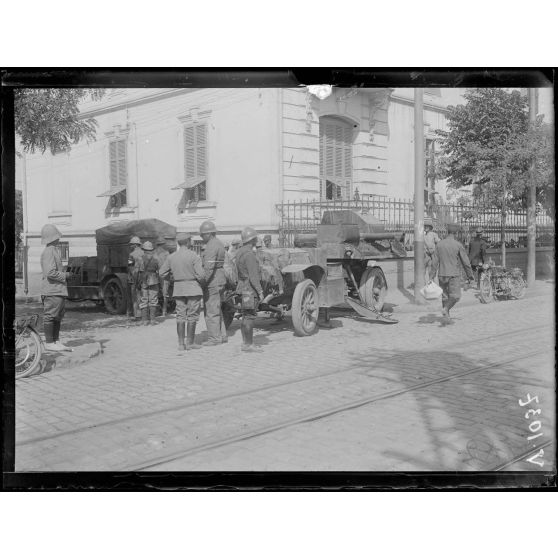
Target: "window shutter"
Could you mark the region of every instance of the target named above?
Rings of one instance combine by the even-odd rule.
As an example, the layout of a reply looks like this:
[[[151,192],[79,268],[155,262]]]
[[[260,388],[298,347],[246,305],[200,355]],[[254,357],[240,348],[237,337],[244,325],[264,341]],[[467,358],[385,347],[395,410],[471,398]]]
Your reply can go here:
[[[186,179],[196,177],[195,160],[195,150],[194,127],[186,127],[184,131],[185,159],[185,173]]]
[[[112,188],[116,187],[118,182],[117,171],[118,164],[117,161],[117,149],[116,142],[109,142],[109,148],[110,170],[110,187]]]
[[[117,142],[118,169],[118,186],[125,188],[127,185],[127,163],[126,140],[121,140]]]
[[[197,177],[206,177],[206,166],[207,162],[206,155],[206,124],[196,126],[196,163]]]
[[[319,160],[320,164],[320,195],[322,199],[333,199],[349,197],[352,183],[352,127],[339,119],[328,117],[321,117],[320,122]]]

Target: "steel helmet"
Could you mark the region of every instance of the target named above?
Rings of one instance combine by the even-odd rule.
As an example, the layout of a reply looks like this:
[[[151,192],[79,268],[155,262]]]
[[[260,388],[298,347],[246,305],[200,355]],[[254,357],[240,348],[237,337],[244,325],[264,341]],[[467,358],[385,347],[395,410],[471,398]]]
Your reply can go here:
[[[41,233],[41,238],[42,244],[48,244],[56,240],[61,238],[61,234],[57,227],[51,224],[47,224],[42,227]]]
[[[139,237],[135,236],[134,236],[130,239],[129,244],[134,244],[141,245],[141,241]]]
[[[257,233],[255,229],[251,227],[248,226],[243,229],[241,233],[241,239],[243,244],[245,244],[249,242],[255,238],[257,238]]]
[[[201,225],[200,228],[200,235],[208,233],[216,233],[217,229],[214,222],[209,220],[205,220]]]
[[[145,251],[151,251],[153,250],[153,246],[151,242],[149,241],[147,241],[143,243],[142,248]]]
[[[236,237],[232,239],[231,244],[233,246],[237,246],[241,244],[241,240],[237,237]]]

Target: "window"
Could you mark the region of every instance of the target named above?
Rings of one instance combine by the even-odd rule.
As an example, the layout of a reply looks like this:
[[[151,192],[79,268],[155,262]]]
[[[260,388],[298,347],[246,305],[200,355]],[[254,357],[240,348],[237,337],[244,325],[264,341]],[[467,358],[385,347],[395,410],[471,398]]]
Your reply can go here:
[[[97,197],[108,197],[109,199],[106,210],[109,212],[118,209],[127,205],[127,188],[128,184],[127,163],[127,139],[110,140],[109,147],[110,189],[102,193]]]
[[[184,157],[185,173],[185,181],[183,185],[184,191],[178,207],[179,213],[184,212],[189,203],[207,200],[207,124],[197,124],[184,127],[184,145],[185,153]]]
[[[350,199],[352,186],[352,145],[353,127],[340,119],[332,117],[321,117],[320,122],[320,136],[319,145],[320,155],[319,159],[320,167],[320,196],[322,200]]]

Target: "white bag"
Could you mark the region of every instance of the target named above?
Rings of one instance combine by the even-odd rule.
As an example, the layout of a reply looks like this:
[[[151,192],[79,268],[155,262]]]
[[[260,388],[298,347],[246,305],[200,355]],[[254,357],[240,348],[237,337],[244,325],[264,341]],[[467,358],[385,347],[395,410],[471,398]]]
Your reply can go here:
[[[442,294],[442,289],[435,282],[431,281],[420,290],[421,295],[426,299],[430,300],[439,298]]]

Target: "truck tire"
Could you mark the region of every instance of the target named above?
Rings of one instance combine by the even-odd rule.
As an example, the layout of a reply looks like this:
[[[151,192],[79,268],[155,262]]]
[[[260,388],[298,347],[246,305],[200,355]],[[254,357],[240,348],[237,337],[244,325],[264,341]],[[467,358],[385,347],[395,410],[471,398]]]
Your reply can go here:
[[[383,272],[378,268],[367,268],[362,275],[359,286],[360,293],[365,303],[369,308],[373,308],[378,312],[382,312],[387,292],[387,283]]]
[[[106,310],[111,314],[125,314],[127,307],[127,295],[126,288],[122,283],[119,278],[112,277],[104,285],[102,292]]]
[[[310,278],[298,283],[295,289],[292,300],[292,317],[293,325],[296,335],[301,336],[308,336],[312,334],[316,331],[319,312],[318,292],[315,284]]]

